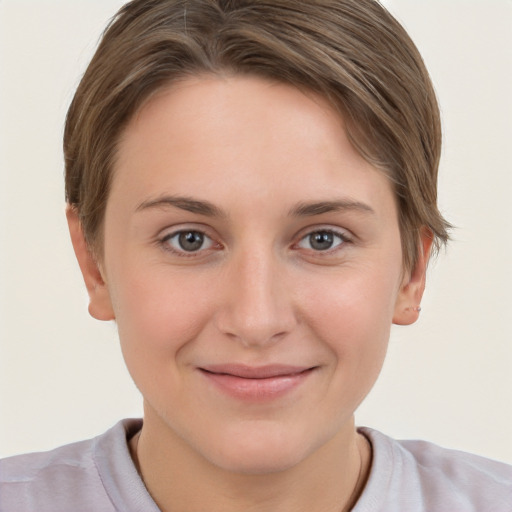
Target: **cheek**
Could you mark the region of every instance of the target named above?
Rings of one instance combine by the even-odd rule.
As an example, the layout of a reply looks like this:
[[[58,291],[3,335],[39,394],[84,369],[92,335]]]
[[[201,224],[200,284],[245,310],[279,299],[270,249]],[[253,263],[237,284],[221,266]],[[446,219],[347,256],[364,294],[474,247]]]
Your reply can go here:
[[[374,383],[380,371],[386,354],[396,297],[398,272],[383,273],[381,268],[374,268],[367,266],[330,276],[323,283],[321,278],[312,280],[305,295],[304,304],[308,304],[303,310],[305,321],[315,331],[316,335],[330,350],[335,362],[333,369],[335,373],[334,379],[338,386],[352,388],[358,396],[358,400],[362,399]],[[388,271],[393,267],[387,267]]]
[[[178,356],[183,347],[197,336],[211,315],[211,303],[203,293],[199,294],[197,283],[191,283],[189,279],[176,273],[172,273],[166,268],[152,268],[147,266],[143,268],[132,267],[116,276],[117,287],[113,289],[113,301],[121,344],[130,372],[134,366],[142,367],[146,361],[148,365],[147,371],[151,371],[150,365],[162,365]]]
[[[399,271],[390,266],[378,265],[361,265],[344,268],[338,272],[308,277],[304,275],[296,278],[296,282],[302,282],[300,296],[304,305],[303,312],[308,318],[309,322],[315,324],[317,328],[335,335],[336,333],[350,335],[345,339],[362,338],[371,343],[370,333],[376,334],[380,331],[388,332],[391,325],[398,287]]]

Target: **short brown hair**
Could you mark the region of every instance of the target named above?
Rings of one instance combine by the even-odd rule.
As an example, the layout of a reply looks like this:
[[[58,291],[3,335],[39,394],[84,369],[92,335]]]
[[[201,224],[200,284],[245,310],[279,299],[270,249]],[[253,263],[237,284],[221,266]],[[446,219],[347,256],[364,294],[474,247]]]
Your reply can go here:
[[[387,174],[394,185],[398,208],[405,268],[413,268],[418,254],[420,228],[425,226],[431,231],[436,249],[448,239],[448,224],[437,209],[437,176],[441,145],[439,110],[432,84],[419,52],[401,25],[376,0],[133,0],[122,7],[107,28],[95,54],[80,83],[68,112],[64,136],[66,175],[66,199],[78,212],[87,241],[94,250],[101,247],[101,229],[120,135],[134,114],[151,95],[176,80],[199,74],[251,74],[287,83],[322,95],[344,115],[350,139],[363,157]]]

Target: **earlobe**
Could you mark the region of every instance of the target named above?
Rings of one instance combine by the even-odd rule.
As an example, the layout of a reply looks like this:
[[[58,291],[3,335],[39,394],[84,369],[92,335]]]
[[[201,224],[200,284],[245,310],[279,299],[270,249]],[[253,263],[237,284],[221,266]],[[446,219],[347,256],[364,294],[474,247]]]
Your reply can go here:
[[[421,309],[420,305],[425,287],[426,273],[433,240],[433,233],[427,228],[421,229],[420,240],[420,244],[417,261],[413,270],[405,277],[400,289],[396,302],[393,319],[393,323],[399,325],[409,325],[413,323],[418,319]]]
[[[99,265],[88,247],[77,212],[72,206],[68,205],[66,209],[66,215],[73,248],[80,267],[89,296],[89,312],[95,319],[108,321],[115,319],[108,288],[103,278]]]

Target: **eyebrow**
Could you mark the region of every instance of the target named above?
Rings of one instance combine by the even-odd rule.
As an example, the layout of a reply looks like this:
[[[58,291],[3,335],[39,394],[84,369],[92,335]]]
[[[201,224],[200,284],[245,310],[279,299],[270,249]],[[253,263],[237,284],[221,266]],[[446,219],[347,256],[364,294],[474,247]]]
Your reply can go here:
[[[375,210],[363,202],[347,199],[343,199],[339,200],[314,202],[301,202],[291,210],[289,214],[292,216],[313,216],[327,213],[343,211],[355,211],[365,213],[375,214]]]
[[[162,197],[145,201],[136,208],[137,212],[155,208],[156,209],[164,209],[168,207],[175,207],[193,213],[211,217],[227,217],[227,214],[213,203],[184,196],[164,196]],[[319,215],[326,213],[344,211],[354,211],[373,214],[376,213],[370,206],[362,202],[348,199],[312,202],[300,202],[289,211],[289,216],[298,217],[305,217]]]
[[[193,199],[189,197],[179,196],[166,196],[146,201],[145,201],[136,208],[136,212],[154,208],[159,209],[164,209],[169,206],[181,209],[189,212],[212,217],[225,217],[226,215],[220,208],[207,201]]]

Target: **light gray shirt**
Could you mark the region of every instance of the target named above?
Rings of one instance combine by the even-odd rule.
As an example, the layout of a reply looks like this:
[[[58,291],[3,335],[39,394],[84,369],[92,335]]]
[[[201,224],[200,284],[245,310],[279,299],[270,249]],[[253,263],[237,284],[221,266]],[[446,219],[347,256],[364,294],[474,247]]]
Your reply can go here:
[[[160,512],[147,491],[131,459],[127,442],[141,427],[141,420],[123,420],[105,433],[91,440],[75,443],[47,452],[16,456],[0,461],[0,512]],[[396,441],[372,429],[361,428],[360,432],[366,436],[372,445],[373,457],[369,480],[352,512],[512,512],[512,466],[462,452],[444,449],[424,441]]]

